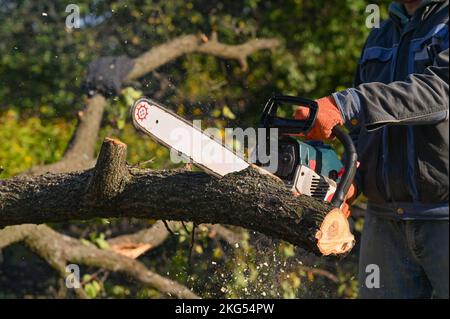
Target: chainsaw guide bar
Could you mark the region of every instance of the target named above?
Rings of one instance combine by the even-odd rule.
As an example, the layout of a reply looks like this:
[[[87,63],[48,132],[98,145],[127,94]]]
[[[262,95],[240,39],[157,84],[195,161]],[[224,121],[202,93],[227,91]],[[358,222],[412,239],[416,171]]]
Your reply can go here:
[[[141,98],[135,102],[131,111],[134,126],[161,144],[182,157],[187,162],[191,162],[213,176],[222,177],[227,174],[240,171],[247,168],[251,165],[213,137],[206,134],[200,129],[158,103],[147,98]]]

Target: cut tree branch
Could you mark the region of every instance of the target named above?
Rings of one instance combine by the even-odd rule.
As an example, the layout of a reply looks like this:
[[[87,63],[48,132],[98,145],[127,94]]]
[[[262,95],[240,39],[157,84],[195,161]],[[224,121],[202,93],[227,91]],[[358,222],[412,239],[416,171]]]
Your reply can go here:
[[[65,221],[75,219],[88,219],[96,217],[132,217],[187,221],[192,221],[197,224],[206,223],[235,225],[258,231],[270,236],[282,239],[316,252],[320,249],[323,254],[347,252],[353,245],[353,237],[349,231],[347,219],[327,204],[306,196],[295,197],[281,182],[252,168],[217,179],[201,172],[177,171],[172,170],[156,171],[125,166],[126,145],[113,139],[105,139],[95,168],[80,172],[60,174],[47,174],[39,176],[22,176],[0,181],[0,225],[14,225],[26,223],[40,223]]]

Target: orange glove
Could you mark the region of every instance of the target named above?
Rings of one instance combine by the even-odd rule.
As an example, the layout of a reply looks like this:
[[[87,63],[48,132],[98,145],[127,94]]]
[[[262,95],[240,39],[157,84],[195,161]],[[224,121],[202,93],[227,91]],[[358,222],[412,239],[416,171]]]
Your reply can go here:
[[[356,199],[358,194],[357,189],[355,183],[353,183],[350,187],[347,193],[346,198],[342,206],[342,210],[345,215],[347,218],[351,215],[350,206],[355,200]]]
[[[313,127],[306,136],[307,139],[324,141],[332,138],[332,129],[337,125],[342,125],[344,121],[340,111],[337,106],[334,99],[330,96],[315,100],[318,104],[318,111],[316,119]],[[294,118],[302,120],[307,118],[309,114],[309,109],[306,107],[298,107],[294,114]]]

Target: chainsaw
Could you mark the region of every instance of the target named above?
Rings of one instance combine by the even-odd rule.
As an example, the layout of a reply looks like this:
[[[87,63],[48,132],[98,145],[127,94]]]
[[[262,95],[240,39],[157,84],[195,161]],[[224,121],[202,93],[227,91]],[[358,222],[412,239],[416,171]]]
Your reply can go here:
[[[343,164],[331,146],[319,141],[303,141],[292,136],[299,135],[306,135],[313,125],[317,114],[318,106],[316,102],[311,100],[292,96],[276,96],[269,99],[264,108],[258,127],[266,130],[277,129],[279,136],[277,143],[277,168],[274,174],[283,181],[287,187],[295,193],[310,196],[320,200],[330,202],[334,207],[340,208],[344,202],[346,194],[353,181],[356,171],[357,158],[356,151],[351,138],[343,129],[337,126],[333,128],[333,134],[344,146]],[[159,143],[167,147],[213,176],[219,177],[248,168],[251,164],[219,140],[182,118],[159,103],[147,98],[141,98],[134,103],[131,114],[135,128],[150,136]],[[277,111],[280,106],[285,104],[308,107],[309,111],[308,118],[301,120],[284,118],[277,116]],[[270,147],[270,134],[264,134],[265,148]],[[256,165],[262,168],[268,167],[271,163],[262,163],[257,160]],[[256,147],[256,159],[260,148]],[[257,144],[263,143],[258,136]]]

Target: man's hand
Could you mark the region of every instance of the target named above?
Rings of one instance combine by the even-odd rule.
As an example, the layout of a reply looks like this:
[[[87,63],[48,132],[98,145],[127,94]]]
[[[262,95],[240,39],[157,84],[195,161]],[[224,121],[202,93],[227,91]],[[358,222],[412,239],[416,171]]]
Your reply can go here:
[[[342,125],[344,121],[340,111],[332,97],[325,97],[315,101],[318,103],[318,111],[316,119],[312,128],[306,136],[307,139],[324,141],[332,138],[332,129],[337,125]],[[294,114],[294,119],[306,119],[309,113],[309,109],[305,107],[299,107]]]
[[[134,61],[128,57],[122,56],[117,57],[102,57],[91,62],[88,68],[88,74],[82,85],[83,89],[88,96],[92,96],[98,92],[106,97],[108,97],[119,95],[122,87],[123,82],[128,74],[134,66]]]
[[[346,198],[341,208],[343,212],[347,218],[351,215],[350,207],[351,205],[356,199],[358,195],[358,193],[357,188],[355,183],[352,183],[347,193]]]

